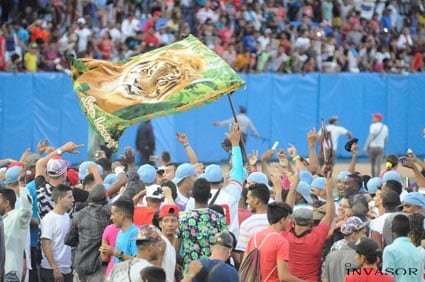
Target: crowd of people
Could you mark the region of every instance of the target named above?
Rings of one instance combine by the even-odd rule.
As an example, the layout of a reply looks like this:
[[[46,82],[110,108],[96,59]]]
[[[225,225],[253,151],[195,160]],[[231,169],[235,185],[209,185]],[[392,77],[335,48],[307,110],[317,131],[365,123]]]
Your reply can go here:
[[[177,41],[185,34],[193,34],[222,57],[238,72],[306,73],[311,72],[333,73],[338,72],[375,72],[400,74],[422,72],[424,67],[423,61],[425,42],[425,4],[423,0],[313,0],[251,1],[173,0],[161,1],[157,0],[131,1],[115,0],[51,1],[18,1],[6,0],[1,2],[0,57],[0,71],[14,72],[59,71],[69,72],[67,55],[115,61],[119,61]]]
[[[11,159],[0,160],[0,274],[4,281],[199,281],[261,281],[363,281],[369,276],[370,281],[423,281],[425,256],[425,175],[425,164],[410,151],[403,157],[390,154],[385,157],[385,168],[376,166],[371,170],[379,169],[378,176],[363,175],[357,171],[358,141],[346,130],[338,130],[352,139],[345,146],[353,155],[345,170],[334,171],[335,157],[323,149],[332,150],[332,127],[337,127],[334,116],[328,130],[323,127],[319,133],[314,130],[307,131],[308,156],[300,156],[293,145],[286,149],[272,148],[259,155],[256,150],[244,161],[241,147],[242,131],[237,123],[229,127],[225,149],[229,154],[229,165],[211,164],[203,166],[184,132],[176,135],[189,160],[179,164],[172,161],[173,152],[167,152],[150,164],[136,165],[134,149],[127,147],[123,156],[115,159],[108,150],[100,149],[93,160],[87,160],[76,166],[67,161],[67,154],[76,153],[81,146],[70,141],[54,149],[47,140],[38,142],[37,152],[24,151],[19,161]],[[375,114],[371,128],[367,149],[373,148],[373,139],[382,132],[382,115]],[[407,167],[415,177],[415,184],[404,182],[399,167]],[[255,257],[259,262],[259,270],[255,268]],[[317,144],[322,148],[320,153],[316,152]]]

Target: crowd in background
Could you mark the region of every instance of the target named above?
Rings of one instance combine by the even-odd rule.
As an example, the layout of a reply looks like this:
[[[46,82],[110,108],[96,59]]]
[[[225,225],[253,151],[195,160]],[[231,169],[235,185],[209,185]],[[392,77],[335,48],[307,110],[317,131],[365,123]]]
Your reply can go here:
[[[270,0],[252,1],[230,0],[147,0],[125,1],[121,0],[45,1],[18,1],[6,0],[1,2],[0,56],[0,70],[11,72],[62,71],[69,72],[66,55],[117,61],[175,42],[185,34],[193,34],[226,60],[236,71],[253,73],[262,72],[293,73],[322,72],[326,73],[343,72],[384,72],[401,74],[422,71],[425,41],[425,1],[394,0],[390,1],[380,0],[286,0],[278,1]]]

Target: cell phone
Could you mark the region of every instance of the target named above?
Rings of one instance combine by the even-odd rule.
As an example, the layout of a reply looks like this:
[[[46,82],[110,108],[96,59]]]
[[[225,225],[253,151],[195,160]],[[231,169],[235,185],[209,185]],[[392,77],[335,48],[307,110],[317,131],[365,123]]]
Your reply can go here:
[[[272,147],[272,150],[276,151],[274,150],[276,150],[278,145],[279,145],[279,142],[277,141],[275,141]]]
[[[403,157],[399,158],[399,160],[404,167],[407,163],[407,160]]]

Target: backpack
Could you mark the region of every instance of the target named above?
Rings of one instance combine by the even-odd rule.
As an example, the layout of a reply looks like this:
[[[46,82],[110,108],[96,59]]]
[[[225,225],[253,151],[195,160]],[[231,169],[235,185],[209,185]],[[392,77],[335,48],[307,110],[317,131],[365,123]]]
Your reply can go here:
[[[266,236],[258,247],[257,246],[256,234],[254,234],[254,247],[248,254],[240,266],[239,271],[240,281],[249,282],[264,282],[268,280],[277,267],[276,265],[264,280],[261,278],[260,263],[260,250],[262,246],[269,236],[273,235],[278,233],[273,232],[268,234]]]

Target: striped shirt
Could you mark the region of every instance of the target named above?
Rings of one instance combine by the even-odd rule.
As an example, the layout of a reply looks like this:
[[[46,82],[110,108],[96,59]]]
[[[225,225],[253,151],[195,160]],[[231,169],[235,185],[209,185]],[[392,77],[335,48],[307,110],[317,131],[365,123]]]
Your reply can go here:
[[[269,225],[267,217],[267,214],[254,214],[249,217],[243,222],[242,223],[240,227],[239,236],[236,248],[236,250],[241,251],[245,251],[247,247],[248,243],[250,237],[256,233],[265,229],[268,228]]]

